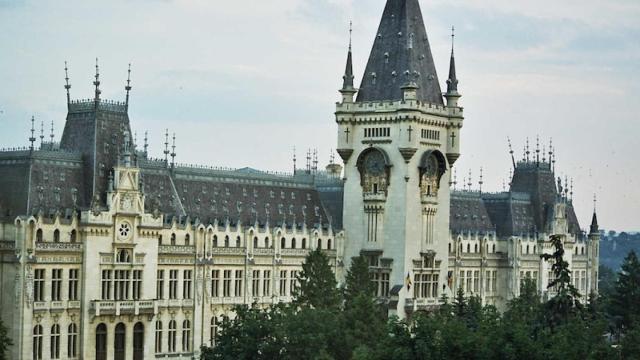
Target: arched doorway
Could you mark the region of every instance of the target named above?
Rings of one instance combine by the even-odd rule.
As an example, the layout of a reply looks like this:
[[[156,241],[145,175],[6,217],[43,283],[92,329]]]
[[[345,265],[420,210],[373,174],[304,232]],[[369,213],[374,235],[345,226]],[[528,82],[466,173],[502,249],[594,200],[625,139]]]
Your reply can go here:
[[[137,322],[134,327],[133,342],[133,360],[143,360],[144,356],[144,326],[141,322]]]
[[[126,344],[126,326],[122,323],[118,323],[115,328],[114,345],[114,360],[125,360],[126,356],[126,352],[125,348]]]
[[[95,354],[96,360],[107,360],[107,328],[105,324],[101,322],[96,328]]]

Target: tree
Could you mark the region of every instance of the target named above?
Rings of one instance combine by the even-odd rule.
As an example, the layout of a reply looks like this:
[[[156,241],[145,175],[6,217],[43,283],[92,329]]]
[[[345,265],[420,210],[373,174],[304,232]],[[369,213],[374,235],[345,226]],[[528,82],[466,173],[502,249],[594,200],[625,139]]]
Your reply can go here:
[[[329,265],[329,261],[326,255],[320,249],[316,249],[308,254],[302,267],[302,271],[297,276],[298,285],[293,289],[294,303],[296,306],[317,308],[320,309],[332,309],[337,310],[340,304],[340,295],[337,286],[334,273]]]
[[[3,360],[7,359],[6,354],[7,351],[9,346],[13,345],[13,344],[12,340],[8,337],[8,330],[4,325],[1,319],[0,320],[0,360]]]
[[[621,267],[611,298],[611,313],[615,318],[619,319],[619,326],[626,328],[632,327],[637,320],[640,313],[640,263],[635,252],[631,251],[626,257]]]
[[[554,254],[543,254],[539,256],[547,261],[551,260],[552,266],[552,271],[555,277],[548,285],[549,289],[553,288],[557,291],[556,295],[547,302],[547,321],[552,328],[557,325],[567,322],[570,317],[578,311],[582,310],[582,305],[579,300],[580,296],[579,292],[573,285],[571,281],[571,273],[568,262],[564,260],[564,249],[561,235],[551,235],[550,240],[555,249]]]
[[[380,339],[385,336],[386,320],[386,313],[380,304],[376,303],[374,296],[375,284],[370,280],[369,267],[365,258],[361,256],[352,260],[351,266],[347,273],[344,291],[345,302],[342,317],[342,328],[344,332],[345,348],[345,353],[348,358],[356,357],[370,356],[379,343]]]

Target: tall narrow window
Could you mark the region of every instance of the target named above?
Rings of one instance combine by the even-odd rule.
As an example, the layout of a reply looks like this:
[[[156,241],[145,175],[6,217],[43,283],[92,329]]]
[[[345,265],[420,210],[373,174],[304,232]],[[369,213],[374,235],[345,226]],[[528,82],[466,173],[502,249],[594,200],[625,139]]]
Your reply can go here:
[[[318,239],[317,242],[317,249],[322,249],[322,239]]]
[[[142,295],[142,270],[133,270],[133,300],[137,300],[141,299]]]
[[[289,273],[285,270],[281,270],[280,273],[279,296],[286,296],[287,294],[286,288],[287,284],[287,273]]]
[[[50,359],[59,359],[60,357],[60,327],[58,324],[54,324],[51,329],[50,342]]]
[[[285,249],[286,247],[286,241],[284,237],[282,238],[281,239],[281,246],[280,244],[281,249]]]
[[[218,297],[219,295],[219,281],[220,283],[219,274],[219,270],[212,270],[211,273],[211,297]]]
[[[190,321],[188,320],[184,320],[183,322],[182,337],[182,351],[185,352],[189,352],[191,349],[191,332]]]
[[[265,238],[265,242],[264,244],[265,248],[269,248],[269,238],[267,237]]]
[[[212,246],[213,248],[218,247],[218,242],[217,235],[214,235],[212,239]]]
[[[331,250],[332,246],[331,241],[331,239],[328,239],[327,242],[327,249],[330,250]]]
[[[76,324],[75,323],[71,323],[68,327],[67,351],[67,354],[69,358],[76,358],[77,356],[78,342],[78,328]]]
[[[44,293],[45,273],[45,269],[36,269],[34,272],[34,301],[44,301]]]
[[[252,294],[255,298],[256,297],[260,296],[259,292],[260,282],[260,270],[254,270],[252,274],[253,275],[252,284]]]
[[[263,289],[262,287],[263,296],[270,296],[271,294],[271,271],[269,270],[264,270],[263,273]]]
[[[77,269],[69,269],[69,278],[68,295],[68,299],[72,301],[78,300],[78,276],[79,270]]]
[[[183,299],[191,299],[192,297],[192,270],[184,270],[183,273]]]
[[[162,353],[162,343],[163,345],[162,338],[163,326],[161,321],[156,321],[155,328],[155,354]]]
[[[230,270],[224,270],[223,287],[223,296],[225,297],[229,297],[231,296],[230,291],[231,293],[230,287],[231,289],[231,277],[232,271]]]
[[[75,229],[70,232],[70,241],[71,243],[75,243],[77,241],[76,237],[77,239],[77,233]]]
[[[186,234],[184,239],[186,247],[187,246],[191,245],[190,244],[190,235],[188,234]]]
[[[43,242],[43,233],[42,229],[38,229],[36,232],[36,242]]]
[[[292,238],[291,243],[291,247],[292,249],[296,249],[296,239],[294,238]]]
[[[115,328],[114,343],[114,360],[125,360],[126,356],[126,326],[122,323],[118,323]]]
[[[216,316],[211,317],[210,328],[210,340],[209,338],[210,346],[213,347],[214,346],[218,331],[218,321]]]
[[[40,325],[36,325],[33,330],[33,359],[36,360],[41,360],[44,358],[42,357],[43,339],[42,341],[43,333],[42,326]]]
[[[253,239],[253,247],[254,249],[258,248],[258,239],[259,238],[255,237]]]
[[[292,294],[293,294],[297,285],[297,271],[292,270],[291,272],[290,270],[290,276],[289,293]]]
[[[96,328],[95,352],[95,356],[96,360],[107,360],[107,328],[105,324],[101,322]]]
[[[172,245],[176,245],[176,234],[174,233],[172,233],[170,239],[170,244]]]
[[[380,296],[384,297],[388,297],[389,296],[390,274],[388,273],[381,273],[381,291]]]
[[[157,270],[156,292],[156,298],[159,299],[163,299],[164,297],[164,270]]]
[[[137,322],[134,326],[133,339],[133,360],[143,360],[144,356],[144,326],[141,322]]]
[[[168,352],[172,353],[176,352],[176,321],[172,319],[169,323],[168,332]]]
[[[54,232],[54,237],[53,239],[55,243],[60,242],[60,232],[57,228]]]
[[[102,270],[102,295],[101,299],[104,300],[110,300],[111,298],[111,284],[112,270]]]
[[[243,271],[241,270],[236,270],[235,273],[235,281],[234,296],[239,297],[243,296]]]
[[[302,249],[306,249],[306,238],[303,238],[301,243],[301,247]]]
[[[129,299],[129,284],[130,280],[129,278],[130,270],[115,270],[114,282],[115,284],[115,300],[125,300]]]
[[[239,236],[237,236],[236,241],[236,247],[239,247],[237,248],[241,247],[241,237]]]
[[[52,272],[51,295],[51,300],[54,301],[60,301],[61,299],[61,293],[62,273],[62,269],[53,269]]]
[[[178,274],[178,270],[170,270],[169,275],[169,299],[176,299],[177,297]]]
[[[229,240],[229,236],[225,236],[224,243],[224,247],[228,248],[230,245]]]

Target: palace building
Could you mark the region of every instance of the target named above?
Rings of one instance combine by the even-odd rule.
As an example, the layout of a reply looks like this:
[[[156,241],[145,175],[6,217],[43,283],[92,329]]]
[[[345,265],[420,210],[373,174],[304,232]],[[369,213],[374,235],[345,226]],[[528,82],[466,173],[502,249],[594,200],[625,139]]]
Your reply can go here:
[[[38,141],[33,121],[28,148],[0,150],[0,314],[15,344],[10,348],[10,359],[102,359],[197,358],[202,345],[213,346],[222,315],[231,315],[234,304],[265,306],[288,301],[307,252],[318,248],[327,253],[339,283],[354,256],[364,255],[368,260],[379,300],[391,313],[403,317],[436,308],[443,295],[451,297],[458,288],[500,308],[518,294],[522,279],[531,278],[545,297],[553,296],[551,267],[539,254],[553,252],[548,236],[561,234],[575,285],[584,296],[597,289],[599,232],[595,211],[588,231],[582,231],[573,207],[572,190],[556,176],[554,151],[527,148],[521,160],[512,156],[513,175],[507,191],[492,193],[472,189],[471,184],[458,191],[453,166],[459,157],[463,131],[464,115],[452,49],[445,92],[441,90],[418,0],[388,0],[359,88],[355,88],[350,45],[339,101],[336,105],[337,150],[344,164],[331,163],[319,171],[315,161],[292,174],[274,173],[247,168],[233,169],[178,164],[167,132],[163,159],[149,158],[147,141],[141,147],[132,140],[129,113],[130,80],[122,103],[101,98],[99,70],[97,62],[93,98],[73,101],[67,75],[67,118],[61,139],[45,141],[42,127]]]

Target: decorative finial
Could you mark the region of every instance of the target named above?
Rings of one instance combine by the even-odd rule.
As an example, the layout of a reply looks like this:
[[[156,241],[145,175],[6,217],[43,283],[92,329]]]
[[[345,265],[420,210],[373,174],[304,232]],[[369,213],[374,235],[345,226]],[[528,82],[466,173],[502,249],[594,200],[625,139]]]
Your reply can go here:
[[[570,181],[570,193],[569,191],[570,197],[571,202],[573,199],[573,179],[571,176]]]
[[[513,150],[511,141],[509,137],[507,137],[508,145],[509,149],[509,153],[511,157],[512,161],[512,162],[514,169],[516,168],[516,164],[514,156],[514,152]]]
[[[96,69],[95,80],[93,83],[95,87],[95,95],[94,99],[97,103],[99,101],[101,92],[99,89],[100,82],[99,79],[99,70],[98,59],[96,56],[96,63],[95,67]]]
[[[451,101],[448,105],[453,106],[457,106],[457,100],[460,96],[457,91],[458,80],[456,74],[456,70],[454,54],[454,47],[455,29],[452,25],[451,31],[452,30],[451,36],[452,40],[451,48],[450,65],[448,78],[446,82],[447,86],[448,102]]]
[[[593,211],[594,215],[596,213],[597,205],[597,200],[596,193],[594,193],[593,196]]]
[[[454,47],[455,33],[455,28],[456,27],[452,26],[451,31],[451,52],[453,56],[454,51]]]
[[[471,191],[472,189],[472,174],[471,169],[469,169],[468,176],[469,176],[468,179],[468,184],[467,182],[468,187],[468,191]]]
[[[145,155],[147,155],[148,143],[148,131],[145,131],[144,144],[144,151]]]
[[[480,167],[479,182],[479,192],[482,193],[483,177],[483,167]]]
[[[296,156],[296,148],[297,147],[293,146],[293,171],[295,176],[295,174],[297,169],[296,166],[297,159]]]
[[[129,93],[132,88],[130,85],[131,64],[132,63],[129,63],[128,66],[128,70],[127,83],[125,87],[126,93],[126,100],[125,104],[128,110],[129,98]]]
[[[68,70],[67,61],[65,61],[65,83],[66,81],[64,88],[66,89],[67,99],[67,103],[70,104],[70,92],[71,84],[70,86],[69,81]]]
[[[546,163],[546,145],[543,144],[542,153],[542,162],[543,164]]]
[[[54,122],[52,119],[51,124],[51,130],[50,137],[52,146],[53,146],[54,138]]]
[[[31,121],[31,136],[29,139],[31,145],[30,146],[30,150],[33,151],[34,149],[34,142],[36,141],[35,134],[35,120],[34,116],[32,116]]]
[[[351,51],[352,47],[352,32],[353,30],[352,25],[352,21],[350,21],[349,26],[349,51]]]
[[[454,190],[456,190],[457,184],[457,172],[456,167],[454,167],[453,178],[453,186]]]
[[[164,158],[165,164],[169,164],[168,163],[169,148],[168,150],[169,143],[169,138],[168,129],[166,129],[165,134],[165,148],[164,152],[165,160]]]
[[[41,150],[43,148],[44,138],[44,124],[43,120],[41,120],[41,124],[40,141],[41,141],[40,146]]]
[[[529,143],[529,139],[527,136],[526,141],[525,153],[526,155],[526,161],[528,164],[530,157],[529,159],[530,152]]]
[[[175,148],[176,148],[175,141],[176,137],[174,132],[173,134],[172,145],[172,150],[171,154],[172,160],[171,165],[172,169],[175,165],[175,155],[176,157]]]
[[[539,164],[540,160],[539,155],[540,151],[539,136],[538,134],[536,137],[536,164]]]

